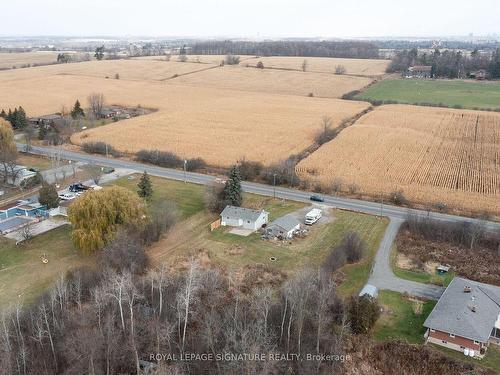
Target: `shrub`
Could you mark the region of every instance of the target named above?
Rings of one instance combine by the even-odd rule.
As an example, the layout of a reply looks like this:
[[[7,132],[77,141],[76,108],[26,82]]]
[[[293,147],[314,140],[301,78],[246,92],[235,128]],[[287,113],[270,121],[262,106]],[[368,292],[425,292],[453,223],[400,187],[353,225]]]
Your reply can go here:
[[[143,273],[146,269],[148,261],[142,245],[138,237],[133,235],[131,231],[119,230],[114,240],[109,243],[103,250],[102,255],[102,263],[118,272],[129,271],[136,273]]]
[[[257,179],[261,173],[264,167],[261,162],[256,162],[243,160],[239,163],[238,168],[240,176],[242,180],[247,180],[249,181]]]
[[[403,205],[407,203],[407,200],[403,192],[404,191],[399,190],[391,193],[391,201],[398,206]]]
[[[225,58],[225,64],[230,65],[238,65],[240,62],[240,58],[241,57],[230,54],[227,54]]]
[[[373,326],[378,318],[380,313],[380,309],[377,302],[369,296],[365,295],[363,296],[352,296],[349,302],[348,311],[348,319],[353,333],[358,334],[363,334],[368,332]]]
[[[106,155],[108,154],[113,156],[114,157],[118,157],[122,155],[121,153],[108,144],[107,143],[98,141],[99,142],[86,142],[82,144],[82,148],[84,152],[97,154]]]
[[[176,155],[170,152],[155,150],[140,150],[136,155],[136,161],[148,163],[168,168],[177,168],[183,166],[183,160]]]
[[[201,158],[193,158],[187,160],[186,169],[188,171],[193,171],[201,169],[206,167],[206,162]]]
[[[362,259],[363,256],[366,252],[366,246],[364,242],[361,238],[358,233],[354,232],[350,232],[345,235],[340,246],[343,250],[346,255],[346,259],[348,263],[353,263],[357,262]]]
[[[264,63],[263,65],[262,61],[260,61],[256,64],[256,68],[263,69],[264,69]]]

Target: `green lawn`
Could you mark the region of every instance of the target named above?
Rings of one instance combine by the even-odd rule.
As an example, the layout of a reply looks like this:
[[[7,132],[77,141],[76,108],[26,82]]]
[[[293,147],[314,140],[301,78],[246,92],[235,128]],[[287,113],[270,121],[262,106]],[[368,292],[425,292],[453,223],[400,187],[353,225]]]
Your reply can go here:
[[[454,358],[461,361],[478,365],[491,369],[500,374],[500,347],[494,345],[490,345],[488,349],[484,358],[480,360],[475,358],[465,357],[463,353],[447,348],[433,344],[429,344],[434,348],[440,351],[446,355]]]
[[[153,186],[153,193],[152,204],[153,204],[163,201],[171,201],[175,204],[181,219],[185,219],[203,210],[204,206],[203,193],[204,195],[204,187],[200,185],[187,183],[150,176]],[[137,191],[137,185],[139,181],[140,175],[136,174],[132,175],[133,179],[129,179],[129,177],[121,178],[112,182],[112,184],[124,187],[133,191]]]
[[[391,257],[391,262],[393,271],[396,276],[400,278],[417,282],[426,283],[432,283],[438,285],[448,286],[455,276],[455,272],[451,271],[443,275],[438,275],[437,272],[435,274],[431,274],[427,272],[417,270],[413,270],[405,269],[401,268],[396,265],[397,250],[395,245],[392,250]]]
[[[425,103],[440,104],[452,107],[457,105],[466,108],[473,108],[496,109],[500,109],[500,82],[483,82],[452,80],[427,80],[398,79],[394,80],[383,80],[369,87],[355,98],[365,100],[386,100],[396,101],[400,103],[417,104]]]
[[[28,302],[37,296],[58,277],[71,268],[91,262],[91,258],[80,257],[75,250],[71,241],[69,226],[63,226],[34,238],[27,243],[16,246],[15,241],[0,237],[0,306],[19,301]],[[43,264],[40,259],[44,253],[49,261],[49,264]]]
[[[418,303],[407,299],[400,293],[384,290],[379,292],[378,301],[383,308],[383,312],[376,324],[373,331],[373,335],[376,340],[382,340],[404,339],[411,343],[423,343],[425,330],[423,323],[432,310],[436,303],[435,301],[426,301],[421,307],[421,311],[417,306]]]

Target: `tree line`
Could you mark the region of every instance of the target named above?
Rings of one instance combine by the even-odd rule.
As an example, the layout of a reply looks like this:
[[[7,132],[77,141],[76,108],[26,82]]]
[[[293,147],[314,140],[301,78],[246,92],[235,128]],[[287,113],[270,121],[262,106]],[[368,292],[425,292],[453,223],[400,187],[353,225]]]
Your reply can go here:
[[[427,65],[432,67],[431,76],[438,78],[465,78],[469,76],[471,72],[479,70],[485,70],[490,79],[500,78],[500,48],[498,48],[488,55],[482,54],[476,49],[468,56],[459,51],[447,50],[442,51],[437,49],[430,53],[425,52],[421,53],[415,48],[413,49],[400,51],[396,53],[387,69],[387,73],[398,72],[404,72],[410,67],[416,65]]]
[[[207,54],[224,55],[228,54],[239,55],[282,56],[330,57],[349,58],[379,58],[379,52],[378,48],[374,43],[359,41],[265,41],[261,42],[243,41],[234,41],[226,40],[224,41],[206,41],[193,43],[190,53],[200,55]]]

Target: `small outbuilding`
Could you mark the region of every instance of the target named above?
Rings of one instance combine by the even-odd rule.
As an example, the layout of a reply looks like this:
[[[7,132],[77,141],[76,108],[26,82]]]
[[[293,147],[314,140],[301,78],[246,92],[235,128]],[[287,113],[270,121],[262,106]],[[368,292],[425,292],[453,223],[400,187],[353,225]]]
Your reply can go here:
[[[373,285],[369,284],[365,284],[365,285],[359,294],[359,297],[364,297],[362,296],[367,295],[373,298],[377,298],[378,296],[378,288]]]
[[[268,223],[269,217],[269,213],[264,210],[256,210],[247,208],[228,205],[224,209],[220,215],[221,222],[221,226],[226,226],[239,227],[250,230],[256,230],[260,229],[263,225]]]
[[[299,230],[301,225],[300,221],[295,217],[291,215],[285,215],[275,220],[267,226],[266,230],[267,236],[272,237],[292,238],[295,232]]]

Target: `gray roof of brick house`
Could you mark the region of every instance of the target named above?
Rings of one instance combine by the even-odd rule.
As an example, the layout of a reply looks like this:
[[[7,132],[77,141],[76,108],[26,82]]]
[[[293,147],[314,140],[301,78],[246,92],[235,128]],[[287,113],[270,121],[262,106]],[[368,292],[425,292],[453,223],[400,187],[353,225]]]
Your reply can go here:
[[[291,215],[286,215],[278,218],[268,225],[268,227],[277,226],[278,226],[288,232],[289,231],[293,229],[298,225],[300,225],[300,221],[298,219]]]
[[[256,221],[265,210],[255,210],[247,208],[228,205],[224,209],[221,214],[221,216],[245,220],[246,221]]]
[[[424,323],[425,327],[449,333],[476,341],[487,342],[490,336],[491,332],[500,313],[500,287],[492,285],[477,282],[463,278],[455,277],[449,285]],[[470,287],[470,292],[465,292],[465,289]]]

